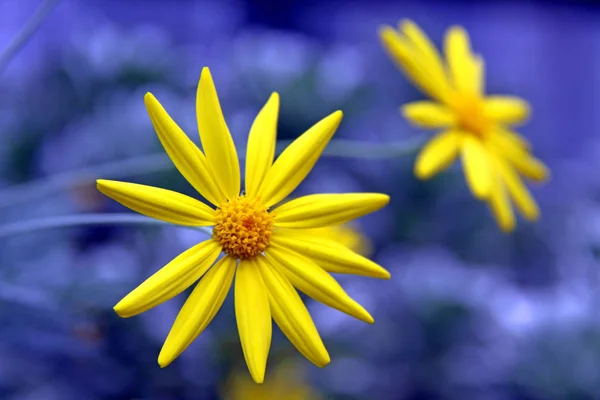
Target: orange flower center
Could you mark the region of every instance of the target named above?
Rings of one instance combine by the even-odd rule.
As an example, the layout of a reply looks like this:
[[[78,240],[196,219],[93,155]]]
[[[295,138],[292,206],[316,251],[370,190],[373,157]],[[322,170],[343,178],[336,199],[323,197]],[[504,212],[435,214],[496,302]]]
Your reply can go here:
[[[224,203],[216,210],[215,217],[215,225],[213,229],[213,238],[221,244],[223,252],[238,259],[246,259],[254,257],[262,253],[269,244],[273,228],[273,216],[268,213],[266,208],[256,199],[250,199],[245,196],[239,196],[238,198]]]
[[[482,101],[480,97],[475,95],[461,93],[457,93],[454,97],[452,101],[453,108],[458,117],[458,123],[459,127],[466,131],[473,133],[479,136],[483,136],[490,131],[491,126],[491,122],[485,114]]]

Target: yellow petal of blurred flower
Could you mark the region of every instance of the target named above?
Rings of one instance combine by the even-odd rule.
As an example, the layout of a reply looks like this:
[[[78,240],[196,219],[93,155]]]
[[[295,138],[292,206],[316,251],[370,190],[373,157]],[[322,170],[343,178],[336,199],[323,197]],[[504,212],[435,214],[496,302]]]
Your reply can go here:
[[[252,379],[258,383],[263,383],[271,340],[273,319],[301,353],[317,366],[324,367],[331,359],[296,288],[320,301],[369,323],[374,322],[369,313],[349,296],[329,273],[338,271],[389,279],[389,273],[379,265],[343,247],[336,242],[307,246],[308,254],[294,246],[294,235],[311,229],[326,230],[380,209],[390,201],[387,195],[374,193],[328,194],[304,196],[275,207],[291,193],[309,173],[341,122],[343,112],[337,111],[322,119],[287,147],[274,162],[274,155],[279,104],[279,97],[275,92],[260,112],[251,128],[246,157],[245,191],[241,191],[241,176],[236,148],[224,118],[215,86],[208,68],[203,68],[198,87],[196,101],[198,127],[204,152],[197,147],[171,118],[155,97],[149,93],[145,97],[146,106],[161,143],[179,171],[215,208],[186,195],[150,186],[98,179],[97,186],[102,193],[133,210],[156,219],[187,226],[213,226],[212,237],[182,253],[123,298],[113,309],[122,317],[131,317],[146,311],[172,298],[198,282],[176,318],[158,357],[159,366],[165,367],[175,360],[202,332],[216,315],[233,285],[235,294],[235,311],[242,351]],[[365,251],[364,241],[351,232],[337,235],[356,250]]]
[[[367,257],[372,254],[372,245],[370,241],[359,229],[348,223],[349,224],[335,225],[319,228],[306,229],[304,232],[313,235],[321,236],[325,238],[333,240],[346,247],[357,254]]]
[[[385,50],[410,81],[433,101],[419,101],[402,106],[402,113],[409,122],[421,128],[442,129],[423,149],[417,158],[415,169],[416,176],[421,179],[428,179],[447,168],[460,156],[468,186],[475,197],[487,203],[502,231],[511,232],[515,226],[512,202],[527,220],[534,221],[540,217],[539,209],[522,181],[522,177],[539,182],[547,180],[550,175],[548,168],[531,154],[531,147],[525,139],[510,129],[512,125],[523,124],[530,116],[531,108],[527,101],[513,96],[486,95],[484,81],[484,62],[481,56],[472,52],[469,36],[465,29],[459,26],[452,26],[446,33],[444,43],[445,60],[424,33],[411,21],[400,21],[398,28],[383,26],[378,32]]]
[[[262,385],[258,385],[239,371],[233,372],[222,391],[221,399],[226,400],[322,400],[323,398],[316,389],[311,386],[306,377],[305,371],[299,365],[288,361],[276,366],[273,370],[272,377]]]

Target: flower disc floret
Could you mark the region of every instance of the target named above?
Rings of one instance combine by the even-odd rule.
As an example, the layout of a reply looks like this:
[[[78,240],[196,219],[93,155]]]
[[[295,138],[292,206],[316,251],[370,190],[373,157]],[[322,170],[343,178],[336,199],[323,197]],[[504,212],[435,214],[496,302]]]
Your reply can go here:
[[[484,108],[484,102],[481,97],[466,93],[457,93],[453,96],[451,104],[457,117],[457,125],[464,131],[472,134],[480,138],[486,139],[493,127],[493,122],[485,115]]]
[[[268,213],[267,208],[260,203],[258,199],[251,199],[245,196],[241,196],[233,200],[225,202],[216,210],[215,217],[215,225],[213,231],[213,238],[219,242],[222,246],[223,252],[239,259],[249,259],[261,254],[266,249],[269,244],[273,228],[273,216]]]

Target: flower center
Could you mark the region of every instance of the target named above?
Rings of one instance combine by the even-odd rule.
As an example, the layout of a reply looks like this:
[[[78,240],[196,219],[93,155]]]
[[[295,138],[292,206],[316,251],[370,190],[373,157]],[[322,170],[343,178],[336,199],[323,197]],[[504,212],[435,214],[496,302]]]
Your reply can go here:
[[[453,107],[458,116],[458,123],[461,128],[467,131],[475,134],[479,136],[484,136],[490,129],[491,122],[490,121],[485,114],[482,101],[480,97],[475,95],[461,93],[457,93],[453,99]]]
[[[215,223],[212,236],[216,240],[222,245],[223,252],[239,259],[245,259],[254,257],[262,253],[268,246],[273,228],[273,216],[268,213],[266,208],[256,199],[250,199],[245,196],[240,196],[233,200],[225,202],[216,210],[215,217]]]

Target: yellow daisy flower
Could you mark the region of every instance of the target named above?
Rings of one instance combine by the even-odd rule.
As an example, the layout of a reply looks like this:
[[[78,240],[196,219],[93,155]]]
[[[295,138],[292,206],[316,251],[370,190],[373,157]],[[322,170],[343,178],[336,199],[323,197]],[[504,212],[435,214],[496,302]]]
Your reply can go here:
[[[448,167],[460,154],[467,183],[474,196],[488,203],[501,229],[506,232],[512,231],[516,223],[510,199],[528,221],[538,220],[540,212],[536,203],[523,183],[519,175],[534,181],[545,181],[550,174],[545,165],[530,154],[531,146],[525,139],[510,129],[511,125],[522,123],[528,118],[530,107],[525,100],[510,96],[486,96],[484,92],[484,62],[481,56],[471,52],[469,36],[462,27],[451,27],[445,37],[446,64],[435,47],[417,25],[410,21],[401,21],[397,30],[389,26],[382,27],[379,32],[384,48],[412,82],[434,101],[418,101],[402,106],[402,113],[413,124],[420,127],[443,130],[422,149],[416,160],[415,173],[418,178],[427,179]]]
[[[208,68],[204,68],[198,85],[196,102],[197,120],[203,152],[189,139],[152,94],[146,93],[145,104],[161,143],[177,168],[196,190],[216,208],[177,192],[138,184],[98,179],[97,186],[101,192],[132,210],[163,221],[186,226],[213,226],[212,237],[181,254],[122,299],[113,309],[122,317],[132,317],[172,298],[200,279],[179,313],[158,356],[159,366],[165,367],[175,360],[208,325],[224,301],[235,276],[235,312],[243,353],[253,380],[263,382],[272,331],[271,317],[300,352],[313,363],[322,367],[329,363],[330,359],[312,320],[294,287],[319,301],[368,323],[374,323],[371,315],[348,295],[328,272],[348,273],[389,279],[389,273],[380,266],[331,240],[316,238],[306,230],[343,223],[381,208],[390,201],[387,195],[374,193],[322,194],[305,196],[274,207],[291,193],[309,173],[341,121],[342,111],[336,111],[317,123],[297,139],[273,162],[274,158],[279,101],[278,95],[273,93],[252,124],[247,145],[245,191],[240,194],[240,172],[237,152],[222,113],[215,86]],[[217,261],[221,252],[226,255]]]
[[[286,362],[277,366],[271,380],[261,385],[258,385],[250,379],[238,373],[234,373],[228,380],[227,385],[223,390],[222,399],[227,400],[318,400],[322,398],[308,383],[303,369],[292,363]]]

